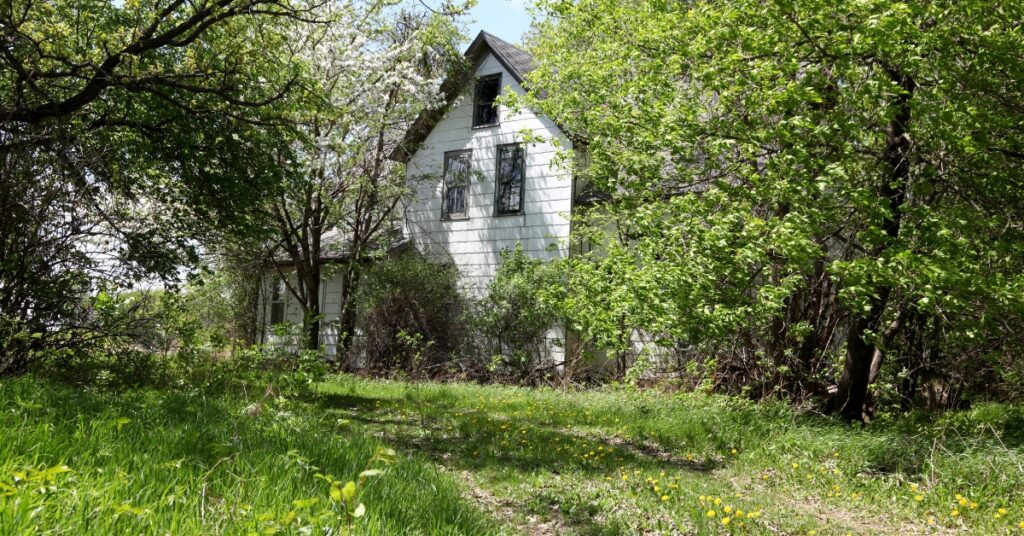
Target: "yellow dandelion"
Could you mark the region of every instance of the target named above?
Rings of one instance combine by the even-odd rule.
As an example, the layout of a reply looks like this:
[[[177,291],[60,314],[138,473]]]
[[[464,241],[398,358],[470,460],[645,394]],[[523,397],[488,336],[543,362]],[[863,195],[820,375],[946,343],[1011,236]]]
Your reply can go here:
[[[996,511],[1001,515],[1005,515],[1008,513],[1006,509],[1004,508],[1000,508]]]
[[[927,520],[928,525],[933,525],[935,524],[935,520],[934,517],[929,517]]]
[[[715,510],[708,510],[706,514],[707,517],[712,518],[716,516],[717,514]]]
[[[958,509],[954,508],[951,512],[951,516],[954,517],[960,516],[959,515],[960,513]]]
[[[717,506],[721,505],[722,502],[721,499],[716,497],[713,502]]]
[[[968,505],[968,501],[964,498],[960,498],[958,501],[959,505],[964,506]]]
[[[732,512],[732,508],[728,506],[726,506],[723,510],[724,513],[728,514]]]
[[[914,498],[915,501],[919,502],[923,501],[923,495],[919,495],[921,494],[917,495]]]
[[[669,496],[667,495],[662,495],[661,498],[662,501],[665,501],[669,500]]]
[[[721,519],[722,526],[723,525],[727,525],[730,523],[731,519],[729,517],[725,517]]]

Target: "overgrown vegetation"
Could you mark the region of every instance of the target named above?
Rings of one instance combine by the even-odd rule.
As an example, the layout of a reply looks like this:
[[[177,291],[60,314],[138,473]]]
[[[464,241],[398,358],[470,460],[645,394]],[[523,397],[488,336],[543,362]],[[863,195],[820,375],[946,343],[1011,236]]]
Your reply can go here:
[[[458,367],[454,353],[461,335],[459,317],[466,305],[458,288],[458,271],[452,266],[429,262],[416,255],[403,255],[377,263],[367,274],[359,291],[358,334],[347,365],[353,369],[361,367],[372,373],[402,373],[415,375],[448,373],[451,367]]]
[[[1024,258],[1023,133],[1024,63],[1020,60],[1022,5],[996,1],[958,2],[701,1],[697,2],[540,1],[545,18],[533,42],[539,67],[530,73],[528,106],[543,112],[587,146],[577,177],[612,198],[575,222],[576,239],[597,247],[566,262],[568,289],[565,314],[589,343],[616,355],[627,353],[642,339],[677,373],[691,367],[712,369],[713,383],[725,392],[813,401],[821,407],[855,420],[893,406],[947,408],[977,400],[1019,397],[1020,354],[1024,344]]]
[[[1018,534],[1024,531],[1023,413],[1021,407],[989,404],[940,416],[918,413],[909,417],[882,417],[867,427],[846,424],[820,415],[794,412],[786,402],[757,402],[700,392],[671,393],[614,386],[571,393],[549,389],[455,384],[380,382],[343,377],[327,382],[321,393],[363,432],[387,435],[399,451],[414,452],[459,474],[468,492],[517,532],[531,534],[894,534],[927,533]]]
[[[12,0],[0,7],[0,533],[277,534],[649,534],[770,534],[951,532],[1024,534],[1024,368],[1024,32],[1024,4],[986,0],[927,2],[541,0],[525,96],[504,99],[552,118],[576,147],[561,156],[592,205],[573,209],[571,256],[546,265],[517,247],[505,251],[488,289],[468,293],[455,266],[430,262],[396,233],[409,187],[398,153],[470,81],[458,49],[462,16],[473,2],[306,0]],[[528,385],[556,383],[569,391],[429,382],[437,379]],[[612,376],[609,386],[570,390]],[[337,309],[321,334],[326,304]],[[272,296],[290,293],[298,311]],[[320,343],[335,336],[330,357]]]
[[[558,325],[557,312],[551,304],[544,300],[543,291],[561,283],[558,273],[540,260],[532,258],[522,250],[520,243],[514,249],[501,251],[501,262],[485,296],[473,303],[465,323],[470,327],[466,351],[475,355],[483,363],[487,378],[523,383],[548,376],[559,363],[549,358],[548,347],[556,342],[548,340],[550,331]]]

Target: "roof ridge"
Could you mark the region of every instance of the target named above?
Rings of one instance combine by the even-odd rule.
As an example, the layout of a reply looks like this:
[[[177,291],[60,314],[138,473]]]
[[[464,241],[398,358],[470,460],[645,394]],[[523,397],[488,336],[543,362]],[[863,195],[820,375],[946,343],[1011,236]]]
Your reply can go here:
[[[511,46],[523,52],[527,52],[523,48],[518,45],[514,44],[503,39],[496,35],[486,31],[486,30],[479,31],[487,37],[498,41],[499,43]]]
[[[533,56],[526,50],[482,29],[466,50],[465,56],[470,57],[476,56],[481,45],[486,46],[511,73],[518,83],[522,83],[526,73],[533,69]]]

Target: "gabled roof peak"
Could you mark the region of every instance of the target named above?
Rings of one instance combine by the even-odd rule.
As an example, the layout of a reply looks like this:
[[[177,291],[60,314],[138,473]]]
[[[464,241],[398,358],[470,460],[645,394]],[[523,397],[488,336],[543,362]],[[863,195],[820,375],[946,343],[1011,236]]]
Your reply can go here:
[[[390,158],[395,161],[406,162],[442,118],[450,105],[457,97],[466,83],[473,75],[490,52],[521,86],[526,74],[533,69],[533,57],[528,52],[489,33],[481,31],[465,51],[464,55],[471,69],[465,72],[453,73],[442,85],[441,90],[445,103],[443,107],[425,111],[417,119],[406,133],[402,143],[391,153]]]
[[[481,30],[477,36],[466,50],[464,54],[472,63],[476,64],[480,62],[488,50],[495,56],[517,81],[521,84],[527,73],[533,69],[533,56],[521,48],[485,31]]]

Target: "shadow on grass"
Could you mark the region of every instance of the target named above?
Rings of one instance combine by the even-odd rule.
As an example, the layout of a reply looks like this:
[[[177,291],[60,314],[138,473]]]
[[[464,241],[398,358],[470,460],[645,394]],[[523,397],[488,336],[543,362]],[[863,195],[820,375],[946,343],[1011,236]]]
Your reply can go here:
[[[706,475],[724,465],[724,460],[689,460],[655,444],[595,433],[571,432],[552,424],[538,424],[533,417],[509,416],[498,410],[471,410],[459,408],[454,398],[428,396],[423,398],[362,396],[349,393],[326,393],[320,397],[321,407],[340,412],[347,418],[363,424],[373,433],[404,453],[421,456],[450,470],[476,473],[489,470],[526,476],[540,473],[577,475],[583,480],[619,479],[622,473],[665,471]],[[604,525],[593,515],[589,515],[577,505],[559,516],[581,534],[591,535],[618,534],[617,528]],[[532,507],[529,513],[547,516],[551,513]],[[554,497],[549,497],[550,507],[560,508]]]
[[[50,466],[65,462],[77,472],[105,483],[112,479],[98,475],[119,472],[147,476],[119,484],[141,501],[164,493],[150,482],[176,482],[185,490],[174,492],[184,497],[202,493],[225,500],[248,501],[241,489],[254,490],[270,485],[280,494],[251,491],[249,497],[260,497],[262,510],[291,507],[293,498],[326,497],[327,485],[312,476],[317,471],[351,479],[360,473],[381,443],[355,430],[334,431],[322,411],[290,404],[279,406],[277,400],[233,392],[182,392],[167,390],[117,391],[73,388],[31,377],[0,383],[0,429],[32,424],[0,445],[0,454],[16,465]],[[492,534],[494,522],[460,496],[453,482],[432,482],[432,494],[423,494],[419,484],[436,478],[435,467],[409,458],[388,467],[389,478],[374,481],[366,487],[365,501],[374,508],[366,517],[377,528],[367,533],[396,534],[405,528],[414,533]],[[334,400],[341,407],[350,407],[354,401]],[[236,527],[243,534],[246,519]]]

